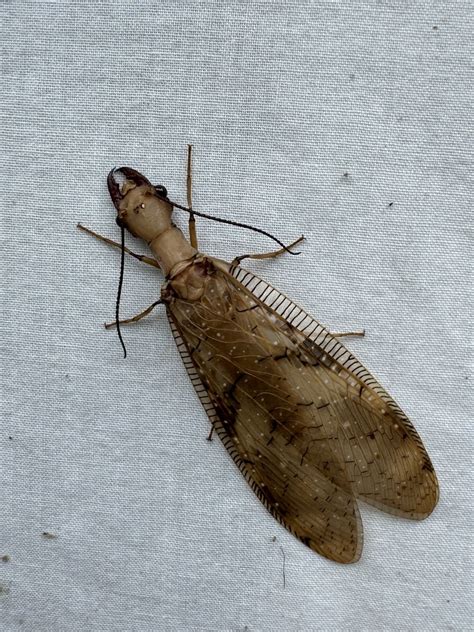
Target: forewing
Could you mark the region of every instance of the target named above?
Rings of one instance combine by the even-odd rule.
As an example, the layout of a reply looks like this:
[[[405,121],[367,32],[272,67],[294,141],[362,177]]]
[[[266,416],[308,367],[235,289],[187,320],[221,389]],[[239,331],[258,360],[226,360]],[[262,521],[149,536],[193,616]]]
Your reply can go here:
[[[357,496],[384,511],[412,519],[423,519],[433,511],[439,496],[438,482],[431,461],[415,428],[397,404],[360,362],[333,336],[319,323],[277,290],[251,273],[239,267],[232,267],[222,261],[215,263],[228,272],[247,291],[275,317],[283,329],[287,328],[289,338],[298,345],[299,353],[291,358],[291,364],[297,367],[309,397],[312,392],[325,407],[312,413],[324,423],[325,431],[334,453],[344,465],[347,478]]]
[[[288,341],[286,334],[275,327],[266,309],[245,291],[241,291],[229,275],[216,270],[208,280],[206,291],[199,301],[174,298],[168,305],[168,316],[181,354],[194,386],[219,436],[256,494],[275,517],[310,548],[331,559],[341,562],[353,562],[359,558],[362,546],[362,528],[356,501],[342,466],[335,457],[318,424],[314,423],[310,414],[311,405],[296,382],[298,369],[287,363]],[[271,322],[272,333],[264,332]]]

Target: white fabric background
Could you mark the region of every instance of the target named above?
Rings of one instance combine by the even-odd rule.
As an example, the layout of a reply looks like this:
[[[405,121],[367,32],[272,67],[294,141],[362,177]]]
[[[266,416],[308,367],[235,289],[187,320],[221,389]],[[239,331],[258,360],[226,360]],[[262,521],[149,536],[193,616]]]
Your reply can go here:
[[[3,2],[2,238],[4,249],[2,337],[3,342],[0,554],[12,557],[0,565],[1,630],[63,631],[450,630],[471,630],[469,469],[470,465],[469,388],[469,178],[469,64],[470,2],[341,1],[300,1],[168,2]],[[288,242],[302,233],[308,238],[301,256],[248,264],[334,330],[366,328],[366,339],[347,342],[412,417],[435,464],[441,486],[441,502],[429,520],[413,524],[364,507],[365,547],[360,563],[341,567],[309,551],[275,522],[255,498],[217,439],[207,443],[208,422],[184,371],[162,311],[124,332],[130,356],[124,362],[116,335],[101,328],[113,315],[120,256],[75,230],[77,220],[109,236],[119,236],[104,180],[112,165],[135,166],[184,202],[185,151],[188,141],[195,144],[195,208],[262,226]],[[273,248],[272,242],[248,232],[200,220],[198,228],[202,251],[224,257]],[[122,314],[134,314],[157,298],[161,280],[154,270],[127,259]],[[282,588],[282,546],[286,557],[286,588]],[[43,539],[44,530],[58,535],[55,540]]]

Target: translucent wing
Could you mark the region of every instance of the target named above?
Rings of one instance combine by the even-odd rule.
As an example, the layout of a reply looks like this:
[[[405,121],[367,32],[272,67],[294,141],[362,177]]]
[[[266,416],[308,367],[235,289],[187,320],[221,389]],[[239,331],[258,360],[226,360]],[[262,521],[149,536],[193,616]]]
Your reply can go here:
[[[205,288],[199,297],[182,298],[168,287],[168,315],[179,348],[194,385],[219,436],[257,495],[274,516],[309,547],[329,558],[341,562],[353,562],[359,558],[362,546],[362,529],[355,496],[359,496],[385,510],[412,518],[422,518],[430,513],[437,499],[436,477],[418,435],[401,411],[375,381],[336,340],[299,308],[271,287],[240,268],[230,269],[226,263],[207,259]]]
[[[301,348],[309,352],[319,364],[319,369],[303,371],[310,383],[319,371],[323,376],[322,380],[327,390],[328,413],[337,423],[338,428],[333,447],[345,464],[347,475],[355,494],[383,511],[411,519],[424,519],[432,512],[437,503],[439,495],[438,483],[431,461],[415,428],[397,404],[368,371],[346,348],[319,323],[277,290],[251,273],[237,266],[232,268],[226,262],[215,262],[224,270],[228,270],[237,281],[259,301],[285,321],[294,334]]]

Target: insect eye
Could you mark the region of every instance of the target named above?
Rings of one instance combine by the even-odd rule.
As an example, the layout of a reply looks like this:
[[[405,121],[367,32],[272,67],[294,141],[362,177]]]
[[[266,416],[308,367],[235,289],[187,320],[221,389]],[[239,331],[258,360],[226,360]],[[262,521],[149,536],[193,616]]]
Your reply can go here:
[[[167,196],[167,189],[162,185],[156,185],[155,188],[156,193],[160,196],[166,198]]]

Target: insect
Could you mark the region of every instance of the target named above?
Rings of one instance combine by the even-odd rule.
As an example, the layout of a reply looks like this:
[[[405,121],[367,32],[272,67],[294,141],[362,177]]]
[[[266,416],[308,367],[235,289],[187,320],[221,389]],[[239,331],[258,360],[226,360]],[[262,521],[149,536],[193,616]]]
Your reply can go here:
[[[120,322],[118,310],[121,282],[119,288],[115,324],[120,331],[120,324],[137,322],[159,304],[165,306],[171,329],[190,379],[218,436],[256,495],[274,517],[309,548],[330,559],[344,564],[358,561],[364,536],[357,502],[364,501],[388,513],[415,520],[425,519],[433,510],[438,500],[438,485],[433,466],[415,428],[395,402],[338,339],[344,334],[332,334],[284,295],[239,265],[244,258],[271,258],[284,253],[301,240],[270,253],[237,257],[230,263],[199,253],[192,204],[191,147],[188,151],[187,208],[171,201],[164,186],[155,186],[139,172],[127,167],[112,170],[108,177],[108,186],[122,232],[121,245],[81,228],[121,249],[123,266],[125,252],[162,270],[165,277],[160,299],[138,315]],[[154,257],[137,255],[124,247],[124,229],[146,241]],[[172,221],[173,208],[188,210],[190,241]]]

